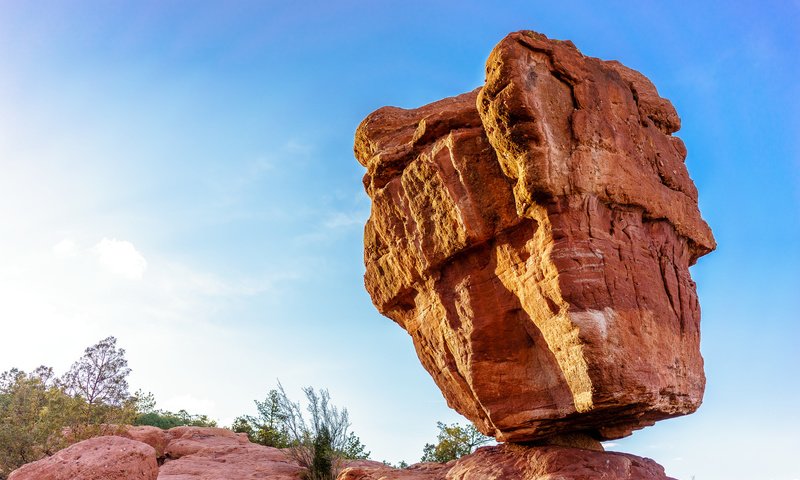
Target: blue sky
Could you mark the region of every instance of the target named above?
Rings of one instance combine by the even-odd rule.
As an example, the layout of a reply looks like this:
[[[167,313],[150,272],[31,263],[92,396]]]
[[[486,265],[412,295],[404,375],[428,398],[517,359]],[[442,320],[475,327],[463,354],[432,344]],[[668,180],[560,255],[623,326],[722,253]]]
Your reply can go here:
[[[376,312],[362,286],[362,226],[370,207],[361,185],[363,170],[352,157],[353,132],[362,118],[381,105],[413,107],[473,89],[483,82],[483,65],[492,47],[508,32],[527,28],[574,42],[585,54],[619,61],[646,74],[675,105],[684,122],[680,135],[689,147],[688,168],[699,189],[701,209],[714,231],[720,248],[693,267],[703,309],[702,344],[708,379],[705,403],[697,413],[643,430],[609,447],[655,458],[675,477],[687,479],[795,479],[800,393],[800,239],[800,28],[799,1],[492,2],[354,1],[328,2],[67,2],[7,1],[0,5],[0,338],[0,370],[48,364],[63,372],[87,345],[114,334],[128,353],[133,387],[153,391],[163,408],[189,408],[228,422],[281,381],[298,398],[302,385],[328,387],[335,402],[350,408],[354,428],[376,459],[416,461],[424,443],[435,439],[435,421],[458,421],[418,362],[406,333]]]

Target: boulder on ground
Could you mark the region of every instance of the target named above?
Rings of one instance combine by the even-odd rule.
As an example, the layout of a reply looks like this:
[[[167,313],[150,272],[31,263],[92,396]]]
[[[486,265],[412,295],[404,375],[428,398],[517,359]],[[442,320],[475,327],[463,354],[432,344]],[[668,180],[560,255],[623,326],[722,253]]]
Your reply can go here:
[[[101,436],[82,441],[60,451],[52,456],[25,465],[11,473],[8,480],[156,480],[159,472],[155,449],[147,444],[118,436]]]

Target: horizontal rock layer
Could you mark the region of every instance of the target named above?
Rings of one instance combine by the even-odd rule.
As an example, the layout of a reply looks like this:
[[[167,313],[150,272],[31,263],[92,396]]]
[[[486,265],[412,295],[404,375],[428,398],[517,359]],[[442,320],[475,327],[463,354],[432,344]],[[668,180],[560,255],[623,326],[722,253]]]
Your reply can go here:
[[[684,164],[686,148],[673,134],[681,125],[674,109],[644,76],[620,64],[583,56],[570,42],[553,41],[533,32],[516,32],[501,41],[489,57],[485,87],[412,110],[384,107],[366,117],[356,132],[355,155],[367,171],[363,181],[373,205],[365,230],[365,284],[377,309],[409,332],[421,361],[452,406],[475,423],[481,431],[502,441],[524,442],[568,432],[587,432],[598,439],[616,439],[657,420],[693,412],[701,402],[705,381],[699,347],[699,305],[688,267],[715,247],[713,235],[698,211],[697,193]]]

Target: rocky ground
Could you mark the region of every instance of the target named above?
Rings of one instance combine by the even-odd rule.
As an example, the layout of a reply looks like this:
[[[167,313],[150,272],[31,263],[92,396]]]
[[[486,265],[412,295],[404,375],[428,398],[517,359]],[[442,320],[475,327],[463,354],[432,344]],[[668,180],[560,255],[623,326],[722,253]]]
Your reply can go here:
[[[74,444],[52,456],[24,466],[12,473],[8,480],[296,480],[301,479],[304,470],[283,450],[250,443],[244,435],[219,428],[179,427],[167,431],[152,427],[129,427],[114,435],[97,437]],[[348,461],[336,480],[496,480],[504,479],[543,480],[567,479],[572,480],[668,480],[662,467],[649,459],[626,454],[559,446],[528,447],[509,444],[480,448],[475,453],[445,464],[421,463],[398,469],[370,460]]]

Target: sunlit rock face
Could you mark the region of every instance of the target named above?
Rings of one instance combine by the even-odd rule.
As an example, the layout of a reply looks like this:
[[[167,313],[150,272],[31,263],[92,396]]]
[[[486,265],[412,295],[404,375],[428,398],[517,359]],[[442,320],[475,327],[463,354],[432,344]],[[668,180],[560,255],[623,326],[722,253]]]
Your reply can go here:
[[[534,32],[511,33],[494,48],[486,64],[486,85],[474,91],[411,110],[385,106],[366,117],[356,132],[355,155],[367,171],[363,181],[373,207],[365,229],[365,284],[377,309],[411,334],[418,356],[452,407],[473,421],[481,431],[502,441],[531,441],[563,433],[584,432],[598,439],[618,438],[661,419],[694,412],[702,400],[705,381],[699,346],[700,310],[688,267],[715,248],[714,237],[698,211],[697,193],[684,164],[686,146],[673,134],[681,123],[670,102],[660,97],[649,79],[621,64],[583,56],[571,42],[554,41]]]

